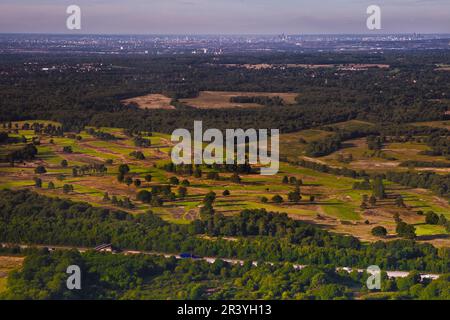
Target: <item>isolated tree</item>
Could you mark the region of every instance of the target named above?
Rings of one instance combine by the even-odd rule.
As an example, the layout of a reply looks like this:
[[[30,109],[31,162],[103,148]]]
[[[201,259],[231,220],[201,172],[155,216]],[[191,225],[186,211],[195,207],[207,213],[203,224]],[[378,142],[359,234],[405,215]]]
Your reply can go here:
[[[127,186],[130,186],[133,182],[133,181],[131,177],[126,177],[124,181]]]
[[[109,202],[110,200],[110,198],[108,192],[105,192],[103,197],[103,201],[105,202]]]
[[[153,177],[152,176],[151,174],[147,174],[145,177],[145,181],[147,182],[151,182]]]
[[[377,237],[386,237],[387,233],[387,229],[381,226],[376,226],[378,227],[374,227],[371,232],[372,234],[373,235]]]
[[[55,187],[54,183],[50,181],[48,184],[48,189],[51,190],[55,189]]]
[[[118,169],[118,170],[120,174],[125,175],[130,172],[130,169],[128,165],[126,164],[121,164]]]
[[[142,183],[140,179],[135,179],[134,182],[135,187],[139,188],[140,187]]]
[[[283,202],[283,198],[279,195],[276,195],[272,197],[272,201],[275,203],[279,204]]]
[[[62,162],[60,163],[63,168],[67,168],[68,166],[68,161],[64,159],[65,160],[60,161]]]
[[[73,153],[72,147],[70,146],[64,146],[63,149],[63,153],[65,153],[69,154]]]
[[[188,187],[190,186],[190,184],[189,180],[186,179],[181,182],[181,186]]]
[[[286,176],[284,176],[282,180],[283,185],[284,184],[288,184],[289,182],[289,178]]]
[[[47,173],[47,171],[45,167],[43,166],[39,166],[35,168],[35,173],[38,174],[43,174]]]
[[[268,202],[268,198],[264,196],[262,197],[261,198],[261,202],[263,203],[267,203]]]
[[[223,192],[223,196],[229,196],[230,195],[230,191],[228,190],[224,190]]]

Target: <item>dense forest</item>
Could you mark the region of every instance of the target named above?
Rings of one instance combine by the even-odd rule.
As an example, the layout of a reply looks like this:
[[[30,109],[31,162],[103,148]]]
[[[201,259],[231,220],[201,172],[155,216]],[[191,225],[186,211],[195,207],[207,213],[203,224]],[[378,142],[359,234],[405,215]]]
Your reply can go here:
[[[450,72],[435,72],[435,63],[444,63],[447,58],[442,52],[431,52],[425,53],[414,53],[390,54],[368,57],[364,54],[340,54],[332,57],[328,54],[319,54],[315,57],[288,55],[264,55],[257,57],[245,57],[248,63],[322,63],[329,64],[367,59],[391,65],[389,71],[373,68],[363,72],[337,71],[333,68],[328,69],[276,68],[258,70],[223,66],[234,61],[241,61],[240,57],[205,58],[187,57],[80,57],[48,56],[34,57],[26,55],[5,56],[0,63],[0,70],[9,76],[0,78],[0,121],[32,119],[48,119],[62,122],[66,129],[79,129],[88,124],[113,127],[136,128],[145,131],[171,132],[176,128],[191,128],[194,120],[202,119],[207,126],[221,129],[243,127],[278,128],[283,132],[292,132],[310,127],[354,119],[361,119],[373,122],[387,122],[400,123],[443,119],[448,107],[446,102]],[[134,106],[122,106],[120,99],[151,93],[163,93],[174,99],[197,96],[201,90],[276,92],[288,92],[299,93],[296,106],[269,106],[255,110],[236,109],[228,110],[198,110],[181,104],[176,110],[141,110]],[[87,63],[99,67],[99,72],[75,73],[62,67],[75,67]],[[49,65],[62,68],[57,72],[43,72],[36,65]]]
[[[368,293],[365,284],[368,277],[366,273],[339,271],[327,266],[311,266],[297,271],[288,264],[261,264],[253,267],[250,262],[243,265],[234,265],[218,260],[212,264],[203,261],[167,259],[162,257],[140,255],[136,256],[124,256],[89,252],[81,254],[76,251],[64,251],[51,253],[43,250],[32,252],[27,256],[22,270],[12,273],[8,281],[8,290],[0,296],[5,299],[170,299],[197,300],[201,299],[222,300],[266,299],[339,300],[349,300]],[[383,274],[382,288],[372,298],[383,299],[421,299],[425,300],[440,299],[450,299],[449,290],[449,275],[443,275],[438,281],[421,281],[419,273],[413,272],[408,277],[390,280]],[[67,290],[65,284],[67,277],[65,271],[68,265],[78,265],[82,270],[82,290]],[[366,299],[370,299],[372,295],[367,295]]]
[[[301,222],[294,221],[285,215],[273,214],[258,210],[242,212],[239,216],[228,218],[216,214],[211,210],[205,214],[209,219],[195,221],[189,225],[176,225],[165,222],[150,212],[146,214],[134,216],[124,212],[92,207],[88,204],[41,196],[29,191],[0,191],[0,242],[31,244],[64,245],[86,247],[94,247],[103,243],[111,243],[118,248],[172,253],[187,252],[200,256],[213,256],[225,258],[236,258],[255,261],[282,262],[292,262],[309,265],[328,265],[364,268],[375,263],[385,270],[416,270],[445,273],[450,271],[449,249],[438,249],[428,244],[420,244],[410,240],[399,240],[386,243],[381,241],[370,244],[364,244],[354,237],[334,234]],[[215,242],[201,237],[205,232],[218,237]],[[228,241],[225,236],[238,236],[237,241]]]

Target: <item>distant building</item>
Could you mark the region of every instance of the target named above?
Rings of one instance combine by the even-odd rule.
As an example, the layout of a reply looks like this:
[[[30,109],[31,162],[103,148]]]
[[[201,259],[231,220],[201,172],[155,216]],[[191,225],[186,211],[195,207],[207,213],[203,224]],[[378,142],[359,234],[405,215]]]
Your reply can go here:
[[[104,244],[97,246],[94,250],[98,252],[102,252],[113,253],[117,252],[117,250],[113,248],[112,244]]]

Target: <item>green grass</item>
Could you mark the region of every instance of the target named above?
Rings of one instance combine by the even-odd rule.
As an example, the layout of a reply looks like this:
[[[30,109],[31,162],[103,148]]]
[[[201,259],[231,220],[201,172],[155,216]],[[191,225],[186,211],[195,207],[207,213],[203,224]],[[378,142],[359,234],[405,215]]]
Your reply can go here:
[[[344,202],[336,201],[332,203],[334,204],[326,205],[322,205],[322,207],[327,214],[335,217],[341,220],[353,220],[351,221],[361,220],[361,219],[360,215],[356,212],[355,213],[355,208],[350,206]]]
[[[4,292],[5,290],[6,292],[7,286],[7,278],[0,278],[0,293]]]
[[[415,225],[416,229],[416,232],[417,236],[426,236],[444,234],[448,234],[443,226],[431,225],[421,224],[417,224],[419,225]]]

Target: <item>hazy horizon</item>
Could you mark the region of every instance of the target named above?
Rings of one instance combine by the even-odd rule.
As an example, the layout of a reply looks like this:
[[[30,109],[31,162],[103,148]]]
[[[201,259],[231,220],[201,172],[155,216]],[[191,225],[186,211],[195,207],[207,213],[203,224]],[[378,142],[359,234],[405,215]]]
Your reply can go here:
[[[324,0],[319,2],[310,0],[156,0],[149,1],[141,0],[130,0],[125,3],[119,0],[36,0],[3,0],[0,6],[0,33],[14,33],[120,35],[263,35],[288,34],[292,35],[305,34],[410,34],[414,33],[427,34],[445,34],[450,32],[450,0]],[[82,29],[78,31],[70,31],[66,29],[66,7],[75,4],[82,8]],[[366,7],[376,4],[382,8],[382,30],[370,31],[366,28]]]

